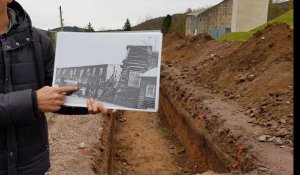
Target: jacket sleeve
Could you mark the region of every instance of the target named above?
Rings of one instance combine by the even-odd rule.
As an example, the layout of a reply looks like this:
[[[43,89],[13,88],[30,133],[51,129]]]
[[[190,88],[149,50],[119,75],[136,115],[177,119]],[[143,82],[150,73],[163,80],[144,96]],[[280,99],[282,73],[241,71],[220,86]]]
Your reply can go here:
[[[41,40],[42,55],[43,59],[44,69],[45,85],[50,86],[52,85],[53,76],[54,66],[55,54],[53,46],[50,40],[47,36],[44,35]]]
[[[20,91],[17,91],[5,94],[0,94],[0,126],[8,126],[12,124],[22,123],[22,122],[26,121],[35,120],[35,116],[33,107],[34,105],[32,101],[32,90],[24,90]]]

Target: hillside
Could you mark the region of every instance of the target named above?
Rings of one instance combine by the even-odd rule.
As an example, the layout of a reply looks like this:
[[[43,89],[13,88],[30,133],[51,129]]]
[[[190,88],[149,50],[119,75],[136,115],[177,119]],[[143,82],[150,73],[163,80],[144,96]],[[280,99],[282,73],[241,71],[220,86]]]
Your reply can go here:
[[[63,31],[70,32],[84,32],[85,30],[86,29],[75,26],[64,26],[63,29]],[[55,28],[48,31],[55,32],[61,31],[61,28],[59,27],[57,28]]]
[[[149,20],[137,25],[132,27],[133,32],[134,31],[141,30],[160,30],[161,28],[162,23],[164,19],[164,17],[159,17],[157,18],[156,18]],[[184,33],[185,31],[186,15],[184,14],[176,14],[172,15],[172,22],[170,27],[169,32],[179,32]]]
[[[143,30],[160,30],[162,22],[163,22],[164,17],[160,17],[152,19],[142,22],[142,23],[132,27],[133,32],[134,31]]]

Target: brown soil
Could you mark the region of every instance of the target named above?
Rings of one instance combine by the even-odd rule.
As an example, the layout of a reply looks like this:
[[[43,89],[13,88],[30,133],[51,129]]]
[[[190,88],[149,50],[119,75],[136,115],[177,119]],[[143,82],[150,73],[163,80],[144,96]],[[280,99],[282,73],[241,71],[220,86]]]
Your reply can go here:
[[[236,43],[212,40],[209,36],[203,34],[189,39],[177,34],[168,35],[164,38],[163,61],[169,67],[174,67],[179,70],[178,81],[184,80],[189,86],[189,91],[194,91],[196,87],[203,87],[207,88],[214,94],[221,94],[228,100],[238,103],[248,116],[252,118],[251,123],[261,126],[269,130],[269,134],[293,140],[293,36],[293,32],[288,25],[280,23],[274,23],[263,30],[254,34],[254,36],[244,43]]]
[[[187,125],[202,137],[202,142],[198,143],[199,147],[207,151],[207,145],[212,148],[213,156],[207,155],[208,162],[201,162],[205,165],[203,171],[206,168],[220,172],[235,171],[246,173],[251,172],[258,174],[293,174],[293,168],[293,51],[293,32],[286,24],[274,23],[256,34],[246,42],[241,43],[212,40],[209,36],[204,34],[191,38],[186,38],[178,34],[167,35],[164,40],[163,59],[161,82],[161,90],[178,114],[186,121]],[[214,159],[223,162],[224,170],[220,169],[212,162]],[[170,111],[165,111],[168,116]]]
[[[172,134],[172,129],[170,129],[164,120],[156,113],[134,112],[127,111],[117,123],[115,148],[115,152],[113,164],[113,174],[120,175],[134,175],[138,174],[143,175],[181,175],[195,173],[194,164],[186,162],[187,158],[185,152],[185,148],[181,146],[177,140],[175,135]]]

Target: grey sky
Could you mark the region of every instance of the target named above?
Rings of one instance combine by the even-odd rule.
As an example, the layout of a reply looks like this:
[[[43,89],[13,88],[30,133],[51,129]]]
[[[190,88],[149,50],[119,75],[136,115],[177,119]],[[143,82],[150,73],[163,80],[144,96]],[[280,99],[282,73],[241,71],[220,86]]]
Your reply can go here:
[[[161,51],[162,43],[162,36],[160,32],[134,32],[136,33],[126,32],[118,33],[114,32],[113,34],[104,32],[105,33],[81,33],[71,32],[73,33],[65,32],[60,33],[57,41],[56,56],[56,67],[73,67],[89,65],[110,64],[122,64],[122,61],[126,56],[127,51],[126,48],[127,45],[152,45],[155,51]]]
[[[146,17],[150,17],[154,18],[167,15],[168,14],[183,13],[188,8],[196,9],[202,7],[214,5],[222,1],[223,0],[108,0],[55,0],[16,0],[22,5],[32,18],[33,25],[39,28],[46,29],[51,29],[60,26],[59,17],[59,6],[62,6],[64,22],[66,26],[72,26],[85,27],[90,21],[95,30],[110,29],[121,29],[128,17],[132,25],[139,23],[145,20]]]

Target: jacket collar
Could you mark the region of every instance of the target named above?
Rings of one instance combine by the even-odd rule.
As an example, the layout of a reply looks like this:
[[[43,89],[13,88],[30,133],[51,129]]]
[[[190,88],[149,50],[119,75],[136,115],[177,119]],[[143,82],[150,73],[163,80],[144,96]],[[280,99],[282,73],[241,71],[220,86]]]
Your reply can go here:
[[[12,24],[8,34],[11,32],[17,32],[29,29],[31,29],[32,25],[31,21],[29,16],[23,8],[18,2],[15,0],[8,4],[8,9],[9,14],[13,20],[13,24]]]
[[[17,24],[16,18],[16,14],[12,9],[8,8],[8,12],[9,22],[9,27],[6,33],[9,32],[12,27]]]

